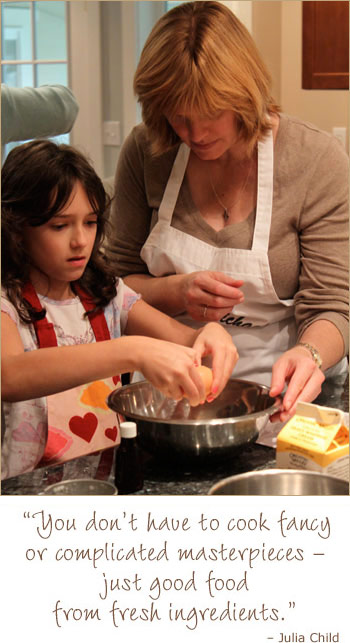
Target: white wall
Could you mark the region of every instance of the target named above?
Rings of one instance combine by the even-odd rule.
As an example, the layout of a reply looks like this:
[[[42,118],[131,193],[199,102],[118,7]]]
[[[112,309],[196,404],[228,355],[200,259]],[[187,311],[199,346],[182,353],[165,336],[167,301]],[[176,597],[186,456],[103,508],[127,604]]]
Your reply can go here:
[[[137,2],[129,1],[101,1],[101,43],[103,88],[102,92],[103,106],[103,120],[120,121],[121,144],[132,128],[140,119],[136,101],[133,91],[133,78],[139,56],[146,37],[163,11],[163,2],[141,0]],[[104,176],[110,176],[114,173],[120,150],[120,146],[103,146]]]
[[[122,20],[121,9],[122,2],[100,2],[101,8],[101,55],[102,77],[102,107],[103,121],[117,120],[122,121],[123,105],[123,85],[122,66],[121,62],[123,58],[122,51],[121,22]],[[120,148],[108,146],[103,146],[104,176],[113,174]]]
[[[252,25],[252,8],[253,2],[249,0],[233,1],[226,1],[222,0],[222,3],[232,10],[241,22],[246,26],[249,31],[251,31]]]
[[[277,103],[281,103],[281,68],[282,64],[281,57],[282,25],[281,14],[282,16],[282,2],[273,0],[269,1],[255,1],[253,2],[252,21],[252,35],[272,78],[272,93]]]
[[[71,134],[71,142],[91,158],[98,173],[103,176],[105,170],[103,160],[102,137],[102,103],[105,89],[102,84],[101,69],[101,39],[100,16],[100,3],[93,1],[72,1],[70,5],[69,17],[71,38],[70,47],[71,69],[71,86],[80,107],[78,116]]]

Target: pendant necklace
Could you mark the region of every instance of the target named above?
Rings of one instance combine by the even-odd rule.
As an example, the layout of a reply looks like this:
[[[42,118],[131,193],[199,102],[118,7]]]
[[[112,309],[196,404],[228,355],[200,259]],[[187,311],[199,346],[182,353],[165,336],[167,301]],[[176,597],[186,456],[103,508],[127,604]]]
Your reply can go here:
[[[253,162],[251,162],[250,167],[245,180],[239,191],[237,196],[235,200],[228,206],[223,203],[220,198],[216,191],[215,187],[209,174],[209,179],[212,190],[216,200],[223,209],[223,217],[225,225],[229,219],[229,212],[233,206],[237,203],[242,193],[245,189],[247,185],[253,166]]]

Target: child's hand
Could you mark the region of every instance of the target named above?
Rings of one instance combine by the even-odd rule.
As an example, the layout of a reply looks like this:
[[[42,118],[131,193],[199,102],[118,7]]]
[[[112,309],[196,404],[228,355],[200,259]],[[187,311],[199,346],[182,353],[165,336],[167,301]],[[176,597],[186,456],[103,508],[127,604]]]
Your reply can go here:
[[[203,356],[211,355],[212,359],[213,380],[210,394],[207,399],[211,401],[221,393],[225,386],[238,360],[239,356],[236,348],[229,333],[217,323],[209,323],[199,331],[193,346],[196,352],[198,363]]]
[[[166,396],[176,400],[180,400],[184,397],[188,398],[191,406],[195,406],[205,401],[205,390],[202,378],[201,378],[196,365],[196,351],[192,348],[165,341],[142,337],[142,354],[138,368],[149,381]]]

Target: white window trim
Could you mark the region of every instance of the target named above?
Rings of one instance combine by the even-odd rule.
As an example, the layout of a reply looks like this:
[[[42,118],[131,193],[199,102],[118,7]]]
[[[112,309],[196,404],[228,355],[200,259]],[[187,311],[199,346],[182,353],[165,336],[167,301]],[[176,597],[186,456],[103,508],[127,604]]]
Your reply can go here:
[[[101,57],[100,1],[81,1],[68,3],[70,67],[70,85],[79,105],[79,112],[71,134],[71,143],[78,148],[90,158],[97,173],[103,177],[102,104]]]

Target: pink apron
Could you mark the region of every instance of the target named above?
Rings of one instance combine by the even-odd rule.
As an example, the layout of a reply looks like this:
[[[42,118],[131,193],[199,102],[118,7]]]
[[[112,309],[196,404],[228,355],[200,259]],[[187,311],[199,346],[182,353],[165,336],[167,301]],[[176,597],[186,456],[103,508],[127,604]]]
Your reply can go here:
[[[120,436],[116,414],[110,410],[106,403],[107,395],[121,385],[120,377],[117,375],[106,379],[88,383],[60,393],[47,396],[48,418],[48,435],[44,453],[37,467],[61,463],[82,456],[116,446],[120,441]],[[48,322],[46,317],[33,322],[39,348],[45,348],[58,346],[53,324]],[[110,334],[104,314],[100,310],[88,317],[97,342],[110,339]],[[32,285],[28,282],[23,290],[23,296],[38,313],[43,310],[39,299]],[[76,287],[77,293],[86,311],[92,311],[95,305],[91,298],[80,288]]]

